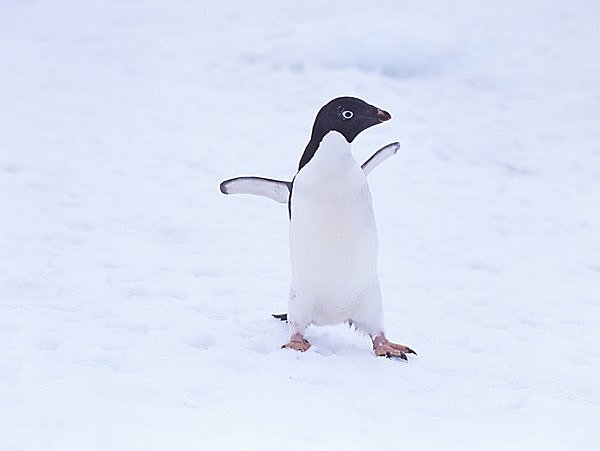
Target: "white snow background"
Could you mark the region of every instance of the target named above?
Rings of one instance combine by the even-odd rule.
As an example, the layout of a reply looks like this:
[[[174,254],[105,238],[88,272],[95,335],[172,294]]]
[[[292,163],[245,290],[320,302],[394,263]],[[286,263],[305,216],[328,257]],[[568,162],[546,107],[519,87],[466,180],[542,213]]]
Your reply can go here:
[[[213,2],[0,0],[0,447],[1,451],[293,449],[439,450],[444,449],[594,450],[600,448],[600,11],[598,1],[389,1]],[[287,327],[269,316],[286,310],[289,275],[286,208],[265,198],[221,195],[218,182],[240,174],[292,178],[319,107],[338,95],[355,95],[390,112],[394,120],[365,131],[352,146],[359,162],[382,145],[399,139],[403,149],[369,176],[380,235],[380,270],[389,338],[412,347],[420,354],[407,363],[374,357],[368,339],[343,326],[308,330],[313,347],[305,355],[278,348],[288,337]]]

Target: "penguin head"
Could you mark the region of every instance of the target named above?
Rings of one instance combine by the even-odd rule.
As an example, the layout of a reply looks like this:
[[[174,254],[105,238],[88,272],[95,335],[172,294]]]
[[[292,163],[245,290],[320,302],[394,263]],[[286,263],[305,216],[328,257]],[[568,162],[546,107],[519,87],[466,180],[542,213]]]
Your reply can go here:
[[[343,135],[347,142],[350,143],[363,131],[370,127],[391,119],[391,115],[387,112],[367,103],[360,99],[353,97],[338,97],[325,104],[319,111],[315,119],[310,140],[303,154],[299,163],[298,170],[301,170],[312,158],[316,152],[320,143],[325,135],[332,131],[336,131]]]
[[[319,142],[329,131],[336,131],[342,134],[349,144],[363,131],[370,127],[391,119],[391,115],[389,113],[369,104],[362,100],[354,97],[339,97],[332,100],[323,106],[318,113],[313,126],[312,139],[316,138]]]

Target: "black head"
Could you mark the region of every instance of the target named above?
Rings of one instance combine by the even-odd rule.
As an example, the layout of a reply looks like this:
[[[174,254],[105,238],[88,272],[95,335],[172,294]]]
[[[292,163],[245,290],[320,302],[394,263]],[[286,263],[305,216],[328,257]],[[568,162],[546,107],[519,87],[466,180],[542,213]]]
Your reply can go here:
[[[315,119],[312,131],[311,139],[300,161],[299,170],[310,161],[318,148],[319,144],[325,135],[331,131],[336,131],[342,134],[347,142],[351,143],[362,131],[372,126],[391,119],[391,115],[388,113],[355,97],[340,97],[330,101],[320,109]]]
[[[372,126],[391,119],[390,114],[355,97],[339,97],[331,101],[322,107],[316,117],[313,128],[312,137],[318,134],[321,138],[330,131],[336,130],[343,135],[350,144],[359,133]]]

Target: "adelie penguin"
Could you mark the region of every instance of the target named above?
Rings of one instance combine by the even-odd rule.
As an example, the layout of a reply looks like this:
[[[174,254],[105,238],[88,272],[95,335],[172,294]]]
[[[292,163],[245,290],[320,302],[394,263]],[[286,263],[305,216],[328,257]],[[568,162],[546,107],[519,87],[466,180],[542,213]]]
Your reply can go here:
[[[371,196],[366,176],[376,166],[398,150],[400,144],[392,143],[379,150],[361,166],[352,156],[351,144],[360,133],[368,128],[391,119],[389,113],[354,97],[339,97],[325,104],[318,113],[314,122],[310,139],[299,162],[298,171],[291,182],[255,177],[240,177],[224,181],[219,188],[226,194],[253,194],[265,196],[282,203],[287,203],[290,217],[290,249],[292,276],[287,315],[291,339],[281,347],[305,352],[311,345],[303,334],[309,325],[333,325],[347,322],[371,337],[374,353],[379,356],[396,357],[407,360],[406,354],[417,354],[409,347],[389,341],[384,333],[382,298],[377,269],[378,251],[378,240]]]

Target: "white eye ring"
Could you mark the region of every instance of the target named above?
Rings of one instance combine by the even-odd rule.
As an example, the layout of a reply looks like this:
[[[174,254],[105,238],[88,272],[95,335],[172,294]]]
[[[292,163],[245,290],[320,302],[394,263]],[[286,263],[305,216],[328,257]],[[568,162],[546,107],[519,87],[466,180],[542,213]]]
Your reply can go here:
[[[352,118],[353,116],[353,112],[349,110],[346,110],[341,113],[344,120],[347,120]]]

